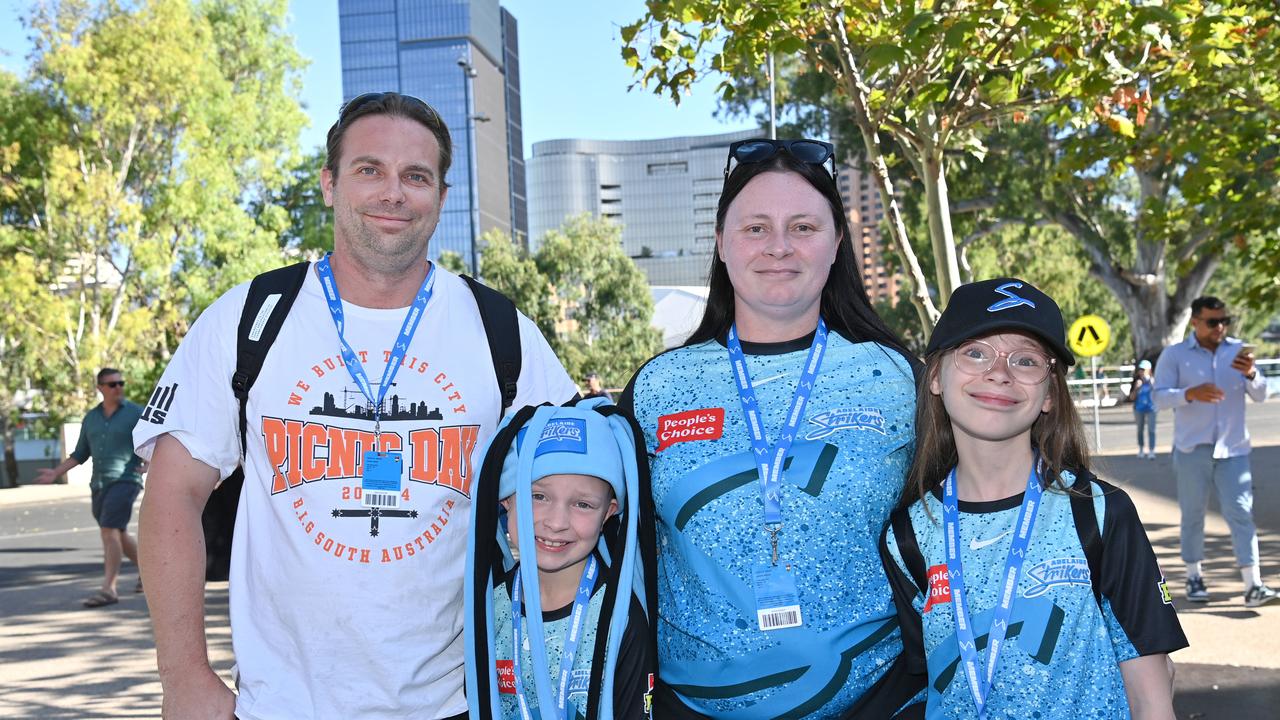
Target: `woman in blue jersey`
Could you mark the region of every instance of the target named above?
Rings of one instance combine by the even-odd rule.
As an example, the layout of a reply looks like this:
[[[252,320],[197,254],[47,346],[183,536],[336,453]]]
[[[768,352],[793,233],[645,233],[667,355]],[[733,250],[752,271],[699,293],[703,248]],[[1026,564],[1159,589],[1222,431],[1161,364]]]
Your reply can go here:
[[[890,589],[876,553],[877,534],[902,489],[913,441],[914,360],[870,306],[854,256],[848,222],[835,179],[833,146],[812,140],[749,140],[731,145],[716,220],[716,251],[711,264],[709,298],[701,323],[685,345],[655,357],[637,372],[621,399],[639,421],[650,460],[658,553],[656,578],[658,681],[655,717],[739,719],[889,717],[917,692],[897,659],[901,649]]]
[[[916,413],[917,447],[901,509],[894,511],[881,550],[901,614],[904,643],[912,667],[928,666],[927,718],[944,719],[1174,719],[1169,653],[1187,645],[1145,531],[1127,494],[1092,475],[1083,430],[1069,393],[1065,369],[1075,361],[1065,343],[1064,323],[1056,302],[1030,284],[1012,277],[966,284],[954,292],[930,339]]]

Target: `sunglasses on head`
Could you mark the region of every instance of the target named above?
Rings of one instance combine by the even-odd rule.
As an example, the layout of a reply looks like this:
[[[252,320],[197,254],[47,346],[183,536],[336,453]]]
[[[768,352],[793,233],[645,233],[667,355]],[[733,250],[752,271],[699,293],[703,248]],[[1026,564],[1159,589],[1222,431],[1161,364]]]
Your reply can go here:
[[[125,382],[126,381],[122,380],[101,383],[102,386],[110,388],[119,388],[125,386]]]
[[[727,181],[732,162],[736,160],[738,164],[757,163],[767,161],[781,151],[785,151],[798,161],[808,164],[823,165],[829,160],[831,161],[830,175],[835,179],[837,173],[834,158],[834,146],[830,143],[807,139],[785,140],[763,139],[751,139],[733,142],[730,146],[723,175]]]
[[[430,113],[435,114],[434,110],[422,100],[413,96],[390,92],[371,92],[359,95],[343,105],[339,117],[339,123],[345,121],[347,117],[361,107],[373,102],[380,101],[392,95],[398,95],[411,103],[417,104]]]
[[[1221,326],[1229,327],[1232,324],[1233,318],[1229,316],[1218,318],[1203,318],[1202,321],[1210,328],[1217,328]]]

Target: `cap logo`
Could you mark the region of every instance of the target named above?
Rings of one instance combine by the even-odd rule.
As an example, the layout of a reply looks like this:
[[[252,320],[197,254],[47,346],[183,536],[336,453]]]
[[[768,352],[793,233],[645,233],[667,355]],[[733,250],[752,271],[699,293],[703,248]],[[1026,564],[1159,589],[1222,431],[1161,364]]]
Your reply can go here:
[[[1024,305],[1028,306],[1034,309],[1036,306],[1034,302],[1030,300],[1019,296],[1010,291],[1009,288],[1022,288],[1023,284],[1019,282],[1009,282],[1001,285],[995,288],[995,292],[1006,297],[1006,299],[998,301],[987,308],[987,312],[997,312]]]
[[[586,427],[585,420],[578,418],[557,418],[548,421],[544,427],[535,451],[535,458],[550,452],[568,452],[582,454],[587,454]]]

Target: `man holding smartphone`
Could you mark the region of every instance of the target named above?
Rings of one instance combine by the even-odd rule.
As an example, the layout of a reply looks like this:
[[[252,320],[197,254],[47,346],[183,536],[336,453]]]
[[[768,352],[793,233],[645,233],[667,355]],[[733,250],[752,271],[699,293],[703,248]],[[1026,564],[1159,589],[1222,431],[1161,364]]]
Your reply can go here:
[[[1260,403],[1267,397],[1266,379],[1255,367],[1253,348],[1226,334],[1232,320],[1224,303],[1214,296],[1203,296],[1191,302],[1193,332],[1186,340],[1165,349],[1157,363],[1154,381],[1154,398],[1157,409],[1174,409],[1174,439],[1173,458],[1181,515],[1181,555],[1186,565],[1186,598],[1193,602],[1208,602],[1210,598],[1200,567],[1204,558],[1204,521],[1210,490],[1216,491],[1228,526],[1245,589],[1244,602],[1250,609],[1275,601],[1279,595],[1261,581],[1257,532],[1252,516],[1252,481],[1249,460],[1251,446],[1245,420],[1245,395]]]

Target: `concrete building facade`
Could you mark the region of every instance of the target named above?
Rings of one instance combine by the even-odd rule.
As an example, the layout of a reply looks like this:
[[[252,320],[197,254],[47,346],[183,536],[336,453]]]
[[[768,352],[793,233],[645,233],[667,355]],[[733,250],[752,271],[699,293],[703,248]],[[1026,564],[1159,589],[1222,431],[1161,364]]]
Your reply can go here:
[[[528,173],[530,248],[535,250],[546,232],[560,227],[567,216],[586,213],[621,224],[623,248],[644,272],[651,285],[705,285],[715,244],[715,211],[722,185],[728,144],[762,135],[757,129],[716,135],[632,141],[556,140],[535,143],[526,165]]]

